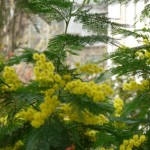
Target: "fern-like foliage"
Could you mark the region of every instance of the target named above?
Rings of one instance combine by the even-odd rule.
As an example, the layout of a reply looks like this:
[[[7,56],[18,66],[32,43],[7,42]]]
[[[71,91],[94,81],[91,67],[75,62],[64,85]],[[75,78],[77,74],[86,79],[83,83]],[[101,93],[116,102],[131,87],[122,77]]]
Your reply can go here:
[[[107,17],[107,14],[105,13],[89,13],[89,10],[83,10],[85,11],[80,11],[80,13],[79,14],[75,14],[75,21],[80,22],[83,26],[83,28],[87,29],[87,30],[96,34],[101,34],[106,35],[108,30],[108,29],[112,29],[113,30],[117,28],[123,27],[127,27],[127,25],[123,24],[121,24],[111,21],[111,19]]]
[[[148,35],[149,31],[150,33],[149,29],[144,28],[142,29],[136,29],[132,31],[133,30],[129,30],[121,28],[119,29],[117,29],[113,31],[113,34],[117,34],[115,35],[119,34],[122,35],[122,38],[126,38],[131,36],[137,39],[141,39],[139,38],[144,39],[146,40],[147,38],[147,41],[149,36]],[[143,34],[144,33],[146,34]]]
[[[71,2],[67,0],[63,1],[65,0],[44,0],[46,1],[30,0],[25,1],[23,0],[18,0],[17,2],[18,6],[26,10],[27,11],[29,11],[33,13],[38,14],[42,16],[46,16],[46,18],[50,21],[56,20],[59,21],[66,19],[64,18],[67,17],[67,14],[69,10],[72,5],[72,2]]]
[[[8,60],[5,65],[11,66],[15,64],[20,64],[22,62],[31,63],[29,62],[34,62],[32,56],[33,58],[33,53],[38,52],[36,50],[29,48],[23,48],[23,50],[20,54],[16,55],[15,55]]]
[[[149,75],[150,71],[150,66],[148,65],[146,65],[147,58],[145,58],[141,60],[137,59],[137,55],[136,57],[135,53],[140,50],[149,49],[150,47],[150,46],[148,43],[147,45],[143,45],[138,47],[128,48],[129,47],[120,48],[115,52],[110,55],[109,57],[117,64],[119,65],[117,66],[112,68],[112,72],[115,74],[122,75],[126,75],[131,74],[129,75],[134,75],[138,74],[139,76],[143,76],[143,77],[147,75]]]
[[[75,54],[76,51],[80,50],[86,46],[92,45],[100,42],[105,43],[110,43],[108,42],[115,43],[115,39],[112,38],[106,35],[99,35],[83,36],[67,34],[66,35],[62,34],[63,35],[59,35],[53,38],[53,39],[49,41],[48,48],[51,51],[56,51],[56,54],[60,53],[57,51],[61,50],[61,52],[64,48],[66,50],[64,51]]]
[[[143,10],[142,12],[141,19],[148,18],[150,18],[150,4],[147,4]]]
[[[127,4],[131,2],[137,3],[139,0],[133,0],[135,1],[131,0],[96,0],[94,1],[98,3],[111,4],[117,4],[118,3],[123,4]],[[147,1],[148,0],[146,0],[146,1]]]

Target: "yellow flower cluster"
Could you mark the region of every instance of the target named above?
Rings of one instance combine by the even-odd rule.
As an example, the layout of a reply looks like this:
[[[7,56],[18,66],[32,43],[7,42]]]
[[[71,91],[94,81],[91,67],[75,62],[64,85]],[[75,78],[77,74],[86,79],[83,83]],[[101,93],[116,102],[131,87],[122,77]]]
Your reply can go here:
[[[75,113],[75,111],[72,113],[72,107],[69,102],[68,104],[65,103],[61,103],[59,109],[59,113],[58,113],[61,118],[65,121],[70,121],[70,115],[74,115],[72,114]]]
[[[74,64],[76,65],[77,69],[77,73],[81,73],[92,74],[97,74],[103,71],[103,69],[96,64],[91,64],[93,63],[86,64],[82,66],[81,67],[79,63]]]
[[[135,55],[142,59],[145,58],[146,58],[150,59],[150,51],[146,50],[142,51],[140,50],[136,52]]]
[[[97,116],[94,115],[88,111],[84,111],[83,113],[82,111],[83,118],[82,122],[80,119],[79,121],[84,123],[86,125],[102,125],[106,123],[108,123],[109,119],[108,121],[108,117],[107,119],[103,114],[100,114]]]
[[[143,51],[140,50],[138,51],[134,54],[138,57],[136,58],[142,59],[147,58],[146,64],[147,63],[149,66],[150,62],[150,51],[146,50],[141,50]]]
[[[65,104],[63,105],[62,105],[60,109],[62,110],[62,113],[60,113],[60,116],[65,118],[64,119],[64,120],[69,121],[69,120],[73,121],[80,122],[86,125],[102,125],[106,123],[108,123],[108,121],[109,121],[107,117],[106,117],[102,114],[100,114],[97,116],[93,114],[87,110],[81,111],[83,112],[78,113],[78,111],[71,107],[70,104]]]
[[[118,117],[120,116],[122,111],[123,107],[124,104],[122,99],[118,98],[115,98],[113,106],[114,106],[115,110],[115,116]]]
[[[145,51],[145,57],[149,59],[150,59],[150,51]]]
[[[66,81],[70,81],[71,79],[71,75],[67,74],[63,75],[63,80]]]
[[[124,140],[123,142],[124,143],[120,145],[120,150],[132,150],[134,146],[135,147],[138,147],[146,141],[146,136],[144,135],[139,135],[141,136],[135,135],[134,134],[133,138],[132,138],[128,140]]]
[[[51,88],[45,91],[41,91],[44,95],[45,93],[44,102],[39,105],[39,111],[36,110],[30,107],[26,111],[24,110],[17,114],[17,117],[19,117],[25,120],[30,121],[32,126],[36,128],[37,128],[44,124],[45,120],[53,113],[56,111],[56,108],[59,104],[58,97],[54,95],[55,91],[59,89],[60,87],[64,87],[66,84],[66,83],[70,81],[71,77],[69,74],[66,74],[61,78],[58,74],[54,73],[54,66],[52,62],[47,62],[44,54],[40,54],[36,53],[33,55],[33,59],[36,60],[36,64],[34,68],[34,72],[36,79],[34,79],[38,81],[42,84],[39,84],[43,86],[49,85],[50,82],[51,84]]]
[[[44,102],[39,105],[40,111],[38,111],[32,108],[31,107],[26,110],[28,111],[22,110],[17,116],[17,117],[22,118],[25,120],[30,121],[32,126],[36,128],[38,128],[42,125],[43,125],[45,121],[50,115],[56,111],[56,108],[59,104],[58,97],[56,96],[52,96],[53,92],[54,94],[54,89],[50,89],[46,91],[45,94]]]
[[[97,131],[93,130],[88,130],[83,134],[89,137],[91,141],[96,141],[96,135]]]
[[[4,69],[3,75],[2,75],[4,80],[9,86],[9,87],[5,85],[1,88],[4,90],[15,91],[17,89],[22,85],[20,80],[19,79],[17,74],[16,73],[14,68],[6,66]]]
[[[120,129],[126,128],[126,124],[122,122],[118,121],[116,121],[115,120],[114,125],[116,128],[122,128]]]
[[[7,117],[9,116],[4,117],[0,118],[0,125],[6,125],[7,123]]]
[[[25,111],[26,110],[22,110],[18,113],[17,113],[15,117],[18,118],[30,121],[32,121],[34,117],[34,114],[38,111],[36,110],[31,107],[30,107]]]
[[[145,56],[147,59],[146,64],[149,65],[150,65],[150,51],[145,51]]]
[[[123,86],[123,90],[128,91],[129,90],[130,91],[134,91],[141,90],[142,91],[150,88],[150,81],[148,80],[142,80],[141,83],[137,83],[136,81],[131,81],[128,83],[124,83]]]
[[[94,102],[97,102],[102,101],[106,98],[105,97],[109,96],[113,94],[113,92],[112,88],[108,85],[104,83],[102,84],[98,84],[100,85],[93,83],[95,82],[90,81],[92,82],[84,82],[78,79],[78,80],[71,81],[66,84],[65,90],[67,90],[72,93],[75,94],[86,94],[87,96],[92,98]]]
[[[24,145],[22,141],[20,140],[16,142],[14,146],[15,147],[9,147],[1,148],[0,150],[17,150],[22,149],[20,148]]]
[[[64,74],[62,77],[61,81],[59,83],[60,88],[61,87],[65,87],[67,83],[71,80],[72,76],[68,74]]]
[[[136,57],[140,59],[144,59],[145,56],[144,55],[143,51],[137,51],[135,54]]]
[[[33,59],[36,60],[36,64],[34,68],[35,81],[36,80],[38,81],[42,84],[40,85],[44,85],[44,86],[48,84],[49,86],[49,83],[53,83],[54,81],[58,83],[61,81],[61,77],[57,74],[54,74],[54,68],[55,70],[53,63],[51,62],[46,61],[46,56],[44,54],[40,54],[36,53],[33,55]]]
[[[22,141],[20,140],[18,141],[17,141],[13,149],[11,150],[18,150],[24,145]]]

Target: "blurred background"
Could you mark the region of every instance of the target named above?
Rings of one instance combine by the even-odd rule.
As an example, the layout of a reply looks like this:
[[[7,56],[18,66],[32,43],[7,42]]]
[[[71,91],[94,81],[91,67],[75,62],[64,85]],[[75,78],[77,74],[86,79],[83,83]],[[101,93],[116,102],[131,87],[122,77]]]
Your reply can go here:
[[[30,12],[25,12],[18,8],[15,3],[15,0],[0,0],[0,54],[4,56],[7,60],[15,54],[19,53],[22,48],[25,47],[33,48],[39,51],[43,51],[47,46],[48,41],[53,37],[58,34],[64,33],[65,25],[64,21],[58,22],[54,21],[50,23],[42,16],[35,15],[28,13]],[[98,5],[91,1],[86,7],[91,9],[90,12],[96,13],[107,13],[108,17],[116,22],[130,25],[131,29],[136,29],[148,26],[150,27],[149,20],[144,20],[141,22],[139,21],[141,12],[146,4],[146,1],[140,1],[136,4],[132,3],[122,5],[118,4],[113,5],[109,6],[105,5]],[[86,46],[85,50],[81,51],[79,56],[75,56],[69,55],[68,56],[67,62],[72,65],[76,62],[82,63],[93,60],[94,61],[98,60],[104,53],[114,51],[116,47],[113,45],[108,45],[101,43],[99,43],[91,46],[89,45]],[[23,63],[16,67],[17,71],[24,81],[28,81],[32,75],[32,65],[28,64],[28,65]],[[89,35],[92,34],[83,29],[81,23],[75,23],[72,18],[68,29],[68,33],[82,35]],[[130,46],[134,46],[139,45],[137,41],[131,37],[124,39],[122,39],[118,34],[115,38],[119,39],[119,42],[124,45]],[[82,0],[76,0],[74,7],[76,8],[81,5]],[[103,65],[112,65],[109,61],[108,64]],[[110,34],[109,29],[106,33]],[[114,35],[109,35],[112,36]]]

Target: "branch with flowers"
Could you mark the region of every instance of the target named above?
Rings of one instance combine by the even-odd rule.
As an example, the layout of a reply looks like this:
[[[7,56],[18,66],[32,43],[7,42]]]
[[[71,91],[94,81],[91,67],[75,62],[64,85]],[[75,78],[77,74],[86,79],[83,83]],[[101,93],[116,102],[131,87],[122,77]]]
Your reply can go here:
[[[80,8],[73,10],[74,2],[66,1],[62,0],[58,2],[57,0],[37,1],[26,1],[18,0],[19,7],[21,8],[40,15],[49,15],[50,18],[59,21],[65,18],[66,22],[66,28],[64,33],[55,37],[49,41],[47,50],[40,52],[34,49],[24,48],[22,54],[12,57],[6,61],[3,59],[0,63],[0,106],[1,110],[0,117],[0,150],[5,150],[9,149],[18,150],[90,150],[90,149],[97,150],[148,150],[150,147],[149,141],[150,141],[150,82],[149,75],[150,71],[149,59],[150,61],[149,52],[150,44],[148,39],[143,39],[142,46],[132,48],[119,46],[115,52],[105,56],[98,62],[83,64],[76,63],[73,69],[66,63],[67,53],[75,54],[77,50],[82,49],[87,44],[93,44],[99,42],[117,42],[105,34],[103,26],[101,32],[95,28],[92,31],[92,27],[98,25],[115,26],[119,28],[126,26],[111,22],[104,14],[90,14],[89,10],[85,10],[85,6],[90,1],[84,1]],[[67,33],[68,24],[74,15],[77,21],[81,22],[85,28],[96,33],[91,36],[86,36],[82,37],[77,35],[72,35]],[[24,82],[18,77],[14,65],[23,62],[33,65],[33,78],[28,82]],[[110,58],[116,65],[108,70],[101,67],[101,62]],[[120,76],[123,80],[120,86],[118,81],[112,81],[110,77],[114,75]],[[135,35],[135,33],[126,30],[124,33]],[[135,75],[139,77],[140,81],[135,80]],[[87,23],[93,20],[92,25]],[[142,34],[140,38],[145,38]],[[58,15],[56,10],[59,10]],[[116,83],[118,87],[120,88],[116,88]]]

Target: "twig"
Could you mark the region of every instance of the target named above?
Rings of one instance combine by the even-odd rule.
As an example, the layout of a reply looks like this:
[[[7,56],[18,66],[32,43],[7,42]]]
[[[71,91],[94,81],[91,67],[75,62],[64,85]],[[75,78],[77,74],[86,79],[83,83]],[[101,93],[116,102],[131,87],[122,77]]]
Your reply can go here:
[[[1,79],[0,78],[0,82],[4,84],[8,87],[11,88],[10,86]]]

